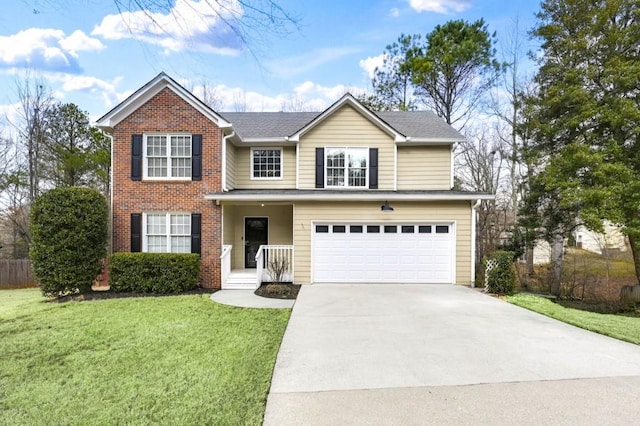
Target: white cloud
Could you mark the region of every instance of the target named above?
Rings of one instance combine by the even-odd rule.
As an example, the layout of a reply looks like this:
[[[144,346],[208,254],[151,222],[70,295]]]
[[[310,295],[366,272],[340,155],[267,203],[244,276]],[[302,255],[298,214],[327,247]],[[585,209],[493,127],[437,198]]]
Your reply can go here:
[[[396,18],[400,16],[400,10],[397,8],[392,8],[391,10],[390,8],[389,16],[393,18]]]
[[[452,12],[459,13],[464,11],[471,7],[471,2],[467,0],[408,0],[410,7],[419,13],[422,12],[433,12],[443,14],[448,14]]]
[[[90,37],[80,30],[76,30],[70,35],[64,39],[60,40],[60,46],[64,49],[74,54],[79,51],[98,51],[104,49],[104,45],[97,39]]]
[[[359,61],[359,66],[363,69],[370,79],[374,78],[376,68],[381,68],[384,62],[385,55],[384,53],[373,57],[368,57]]]
[[[242,8],[237,0],[198,1],[194,0],[176,0],[174,7],[164,13],[145,10],[105,16],[99,25],[95,27],[92,33],[110,40],[135,39],[163,47],[166,53],[187,50],[192,50],[220,54],[231,55],[239,53],[242,46],[242,41],[232,26],[243,14]]]
[[[207,88],[220,105],[217,109],[221,111],[235,111],[238,104],[244,104],[246,111],[261,112],[289,110],[293,107],[301,107],[307,111],[322,111],[341,97],[347,91],[358,93],[363,92],[363,88],[347,87],[343,85],[325,86],[309,81],[305,81],[294,87],[292,92],[273,95],[267,95],[253,91],[246,91],[237,87],[230,87],[225,85],[209,86]],[[203,97],[203,85],[197,85],[191,89],[196,96]],[[185,82],[186,87],[190,85]]]
[[[68,97],[68,95],[74,92],[88,94],[94,96],[99,96],[102,98],[105,108],[111,108],[123,100],[133,92],[130,91],[118,92],[117,86],[121,80],[120,76],[110,81],[103,80],[96,77],[84,75],[77,75],[61,73],[54,73],[46,76],[47,80],[58,85],[54,93],[55,99],[63,99]]]
[[[74,73],[79,73],[81,69],[78,62],[78,51],[92,51],[99,50],[104,47],[100,41],[89,37],[79,29],[67,37],[63,30],[36,28],[31,28],[8,36],[0,36],[0,67],[9,68],[27,68],[46,71],[60,71]]]
[[[339,47],[337,48],[321,48],[307,52],[301,55],[287,58],[282,58],[271,61],[268,67],[282,77],[291,77],[306,73],[320,66],[340,59],[343,57],[359,52],[359,49],[348,47]]]

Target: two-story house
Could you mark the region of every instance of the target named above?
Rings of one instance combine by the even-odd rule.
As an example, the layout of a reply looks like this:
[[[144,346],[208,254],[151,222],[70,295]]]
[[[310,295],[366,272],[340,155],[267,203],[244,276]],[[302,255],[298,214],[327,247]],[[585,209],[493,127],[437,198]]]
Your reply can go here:
[[[300,112],[222,113],[215,112],[163,72],[97,121],[99,126],[112,137],[112,210],[114,251],[200,252],[202,260],[202,286],[217,288],[250,288],[269,277],[271,261],[284,260],[284,278],[297,283],[474,283],[475,207],[480,200],[493,197],[487,194],[453,191],[453,147],[463,136],[430,112],[372,112],[348,93],[321,113]]]

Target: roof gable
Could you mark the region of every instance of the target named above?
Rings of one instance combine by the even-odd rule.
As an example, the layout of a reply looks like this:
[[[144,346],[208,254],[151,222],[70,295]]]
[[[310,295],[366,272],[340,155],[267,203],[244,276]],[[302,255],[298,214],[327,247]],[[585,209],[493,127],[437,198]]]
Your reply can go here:
[[[103,129],[111,129],[167,87],[183,99],[194,108],[221,128],[231,127],[231,123],[227,122],[222,116],[218,114],[187,90],[166,74],[162,72],[153,79],[139,89],[103,116],[97,120],[97,126]]]
[[[396,142],[406,141],[406,137],[386,122],[363,105],[348,92],[345,95],[324,111],[318,115],[293,134],[289,136],[288,140],[296,142],[299,142],[301,136],[307,133],[325,120],[346,105],[350,106],[367,119],[386,133],[393,137]]]

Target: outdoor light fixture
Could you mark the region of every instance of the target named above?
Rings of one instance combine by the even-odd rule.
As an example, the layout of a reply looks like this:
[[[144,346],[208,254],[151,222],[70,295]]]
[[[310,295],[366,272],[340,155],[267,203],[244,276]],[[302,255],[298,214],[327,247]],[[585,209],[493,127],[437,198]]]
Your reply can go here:
[[[389,205],[388,201],[385,201],[385,204],[381,206],[381,211],[384,212],[390,212],[394,211],[394,208]]]

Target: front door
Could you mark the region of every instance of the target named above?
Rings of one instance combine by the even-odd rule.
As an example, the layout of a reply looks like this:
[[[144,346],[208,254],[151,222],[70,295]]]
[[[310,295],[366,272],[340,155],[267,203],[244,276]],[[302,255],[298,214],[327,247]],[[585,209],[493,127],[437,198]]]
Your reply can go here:
[[[245,242],[244,240],[245,247],[245,268],[256,268],[256,263],[255,258],[260,246],[268,244],[268,218],[245,218]]]

